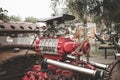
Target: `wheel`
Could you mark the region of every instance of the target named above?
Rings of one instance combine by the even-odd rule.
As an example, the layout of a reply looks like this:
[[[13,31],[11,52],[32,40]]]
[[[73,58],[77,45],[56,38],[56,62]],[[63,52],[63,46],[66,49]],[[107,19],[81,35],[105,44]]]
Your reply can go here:
[[[120,80],[120,61],[118,60],[115,61],[111,64],[107,70],[107,71],[105,75],[104,80]]]
[[[39,58],[40,60],[40,55],[36,54],[26,54],[28,55],[23,55],[15,56],[6,60],[1,63],[0,64],[0,80],[21,80],[21,79],[25,73],[27,71],[32,68],[35,63],[36,65],[36,62]]]

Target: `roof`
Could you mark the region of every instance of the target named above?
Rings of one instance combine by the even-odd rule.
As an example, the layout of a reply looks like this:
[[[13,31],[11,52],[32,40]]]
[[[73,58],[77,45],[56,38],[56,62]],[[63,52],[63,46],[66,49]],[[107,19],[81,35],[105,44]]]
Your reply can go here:
[[[59,15],[48,18],[41,20],[39,21],[42,22],[47,22],[55,20],[59,20],[68,21],[76,19],[75,18],[75,16],[67,14],[63,14]]]

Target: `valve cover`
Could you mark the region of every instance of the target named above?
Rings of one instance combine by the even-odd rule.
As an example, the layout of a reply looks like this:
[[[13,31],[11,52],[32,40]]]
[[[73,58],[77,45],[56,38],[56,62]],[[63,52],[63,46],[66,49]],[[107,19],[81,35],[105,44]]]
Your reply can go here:
[[[74,41],[68,38],[60,38],[56,39],[50,38],[47,39],[46,37],[45,39],[41,39],[36,41],[36,47],[35,47],[37,51],[38,51],[42,54],[57,55],[62,56],[64,54],[68,54],[75,50],[75,49],[77,45]]]
[[[58,39],[42,39],[41,41],[40,39],[40,44],[39,45],[41,53],[52,54],[57,54],[58,50],[57,48],[58,44]]]

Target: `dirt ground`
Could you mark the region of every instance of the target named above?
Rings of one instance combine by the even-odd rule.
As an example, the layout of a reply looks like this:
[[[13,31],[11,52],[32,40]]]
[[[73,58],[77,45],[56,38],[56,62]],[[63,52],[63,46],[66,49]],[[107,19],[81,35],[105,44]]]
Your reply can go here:
[[[97,48],[99,47],[95,46],[92,46],[91,48],[90,57],[90,61],[94,61],[99,63],[110,64],[115,60],[115,56],[114,53],[115,55],[115,50],[113,49],[108,49],[107,52],[107,59],[105,59],[105,50],[101,50]]]

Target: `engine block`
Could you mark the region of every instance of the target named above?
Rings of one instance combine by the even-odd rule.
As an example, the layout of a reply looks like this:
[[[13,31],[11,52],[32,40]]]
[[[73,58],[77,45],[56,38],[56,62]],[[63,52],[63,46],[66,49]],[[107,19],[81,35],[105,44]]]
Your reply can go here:
[[[61,37],[57,39],[53,38],[55,39],[51,38],[48,39],[44,38],[46,39],[41,39],[37,41],[36,42],[36,47],[35,48],[39,53],[44,55],[45,57],[50,58],[53,56],[55,57],[53,57],[52,58],[52,59],[55,58],[54,59],[58,58],[56,59],[62,59],[62,58],[65,54],[69,54],[76,49],[77,45],[78,47],[77,43],[76,43],[72,40],[69,38],[61,38]]]

